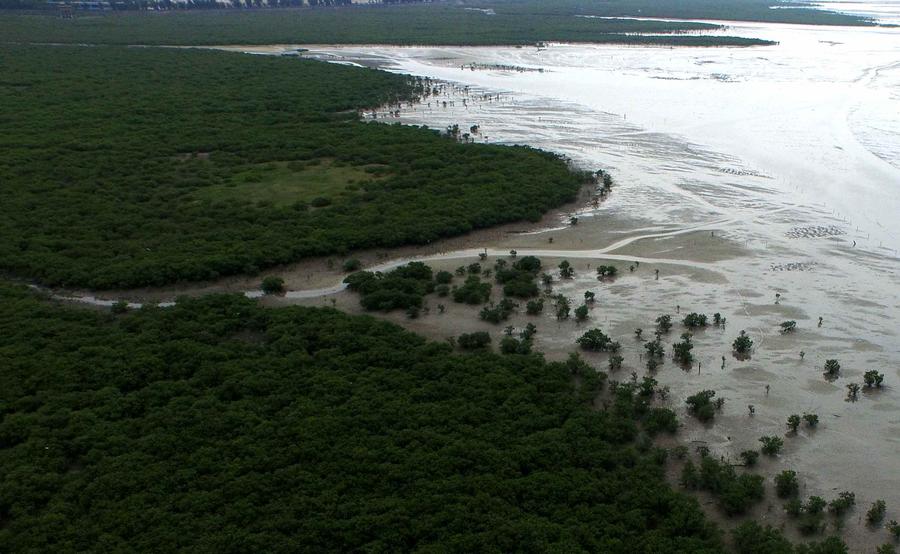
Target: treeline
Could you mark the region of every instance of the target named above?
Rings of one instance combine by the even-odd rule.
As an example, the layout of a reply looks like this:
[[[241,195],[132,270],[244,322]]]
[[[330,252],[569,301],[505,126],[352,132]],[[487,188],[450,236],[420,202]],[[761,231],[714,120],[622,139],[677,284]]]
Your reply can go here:
[[[356,109],[415,97],[424,91],[421,83],[405,76],[312,61],[195,50],[5,46],[0,49],[0,237],[0,270],[55,285],[124,288],[249,273],[309,256],[343,254],[353,249],[421,244],[506,222],[537,219],[548,209],[574,199],[586,177],[555,155],[523,147],[460,143],[423,128],[360,122]],[[325,161],[336,172],[351,170],[354,177],[310,200],[307,165]],[[296,191],[296,200],[271,201],[263,192],[272,184]],[[288,184],[266,183],[267,170],[287,171]]]
[[[192,45],[230,44],[271,44],[530,45],[547,41],[684,46],[746,46],[772,44],[768,41],[739,37],[687,33],[722,29],[720,25],[692,22],[653,21],[623,18],[604,19],[576,17],[571,13],[547,14],[516,10],[513,4],[494,7],[496,14],[489,16],[462,6],[441,3],[424,5],[369,6],[335,9],[174,10],[164,14],[132,11],[110,12],[98,17],[76,17],[72,19],[11,13],[0,14],[0,35],[6,41],[93,44]]]
[[[443,550],[458,551],[720,552],[719,536],[693,499],[671,490],[663,478],[664,453],[638,438],[641,398],[623,386],[609,412],[589,408],[603,376],[576,358],[564,363],[547,363],[538,355],[453,354],[449,345],[429,342],[390,324],[326,309],[264,309],[240,296],[214,296],[117,315],[66,308],[45,302],[23,287],[0,285],[0,347],[5,365],[0,380],[0,540],[7,551],[130,551],[261,552],[305,551],[315,552]],[[580,388],[573,388],[573,374],[582,375]]]

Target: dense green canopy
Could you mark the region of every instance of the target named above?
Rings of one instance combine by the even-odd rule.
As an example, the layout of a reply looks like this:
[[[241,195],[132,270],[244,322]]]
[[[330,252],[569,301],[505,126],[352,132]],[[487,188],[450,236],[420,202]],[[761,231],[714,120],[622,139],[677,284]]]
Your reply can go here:
[[[37,299],[26,289],[0,285],[0,490],[0,543],[4,550],[52,552],[100,550],[222,552],[472,551],[718,552],[718,536],[704,520],[696,502],[666,486],[659,458],[641,454],[630,443],[637,429],[627,410],[595,411],[581,401],[592,396],[573,390],[572,371],[594,371],[578,362],[547,363],[535,355],[451,354],[449,345],[432,343],[390,324],[325,309],[264,309],[239,296],[216,296],[180,302],[176,307],[143,309],[120,316],[55,306]]]
[[[343,254],[352,249],[419,244],[506,222],[537,219],[544,211],[573,199],[586,178],[555,155],[523,147],[460,143],[423,128],[360,122],[356,109],[420,95],[423,83],[404,76],[319,62],[197,50],[2,46],[0,58],[0,269],[55,284],[110,288],[152,285],[246,273],[309,256]]]

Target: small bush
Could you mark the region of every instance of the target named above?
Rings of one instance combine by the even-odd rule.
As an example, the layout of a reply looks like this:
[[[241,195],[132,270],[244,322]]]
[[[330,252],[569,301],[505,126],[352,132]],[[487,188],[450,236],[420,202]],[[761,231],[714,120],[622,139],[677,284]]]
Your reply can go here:
[[[263,279],[261,286],[263,292],[268,295],[280,293],[284,291],[284,281],[281,277],[273,276],[268,276]]]
[[[459,335],[456,342],[463,349],[468,350],[481,349],[490,344],[491,340],[490,335],[486,332],[474,332],[472,333]]]
[[[358,271],[362,267],[362,263],[357,259],[347,259],[343,264],[343,272],[351,272]]]

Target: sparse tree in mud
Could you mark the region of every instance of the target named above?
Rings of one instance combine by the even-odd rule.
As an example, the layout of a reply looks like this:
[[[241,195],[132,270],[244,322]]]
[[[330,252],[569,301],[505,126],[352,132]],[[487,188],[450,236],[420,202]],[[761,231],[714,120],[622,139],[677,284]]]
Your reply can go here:
[[[868,388],[874,387],[881,388],[884,379],[884,375],[876,370],[870,370],[865,372],[864,377],[863,375],[865,386]]]
[[[654,357],[649,357],[647,361],[646,365],[648,372],[655,372],[661,364],[662,362],[658,359]]]
[[[875,526],[881,524],[885,516],[886,510],[886,504],[884,500],[879,499],[874,502],[868,511],[866,517],[868,525]]]
[[[612,265],[599,265],[596,270],[598,279],[602,279],[615,277],[617,274],[617,268]]]
[[[555,297],[556,301],[556,316],[558,320],[564,320],[569,318],[570,314],[570,301],[564,295],[560,294]]]
[[[744,450],[739,455],[742,460],[747,467],[751,467],[755,466],[758,460],[759,456],[759,452],[754,450]]]
[[[793,414],[788,417],[787,421],[787,425],[792,432],[796,433],[799,426],[801,422],[800,416],[796,414]]]
[[[693,312],[683,318],[683,323],[685,326],[690,328],[705,327],[707,326],[707,317],[705,314],[701,314]]]
[[[853,402],[858,401],[858,394],[861,388],[858,383],[849,383],[846,387],[848,391],[847,400]]]
[[[609,357],[609,367],[610,371],[616,371],[621,369],[624,359],[621,355],[616,354]]]
[[[807,426],[813,428],[817,426],[819,421],[819,418],[817,414],[808,413],[804,413],[802,417],[805,422],[806,422]]]
[[[641,340],[642,338],[643,329],[641,328],[636,328],[634,331],[635,335],[638,340]]]
[[[574,270],[568,260],[564,260],[559,264],[560,276],[563,279],[571,279],[574,275]]]
[[[544,303],[544,299],[540,299],[536,300],[532,300],[527,302],[526,307],[526,313],[529,315],[538,315],[543,311]]]
[[[693,361],[692,348],[693,350],[692,335],[689,333],[685,333],[681,335],[682,341],[678,343],[673,343],[673,358],[678,362],[685,365],[689,364]]]
[[[586,291],[584,294],[584,298],[586,303],[594,303],[595,299],[595,293],[591,291]]]
[[[759,440],[763,445],[761,449],[764,454],[771,456],[776,456],[780,452],[783,447],[783,441],[780,437],[774,436],[762,436]]]
[[[672,319],[671,315],[665,314],[657,317],[656,322],[657,326],[657,330],[662,333],[666,333],[670,331],[672,326]]]
[[[780,332],[783,334],[787,334],[792,332],[796,330],[797,323],[793,320],[788,320],[790,321],[785,321],[780,324]]]
[[[891,520],[888,524],[887,528],[895,540],[900,540],[900,523],[897,522],[897,520]]]
[[[651,358],[662,358],[664,355],[664,348],[660,339],[656,338],[654,341],[650,341],[644,344],[644,346],[647,351],[648,356]]]
[[[776,487],[776,492],[779,497],[784,498],[795,496],[799,491],[799,484],[796,472],[792,470],[783,470],[780,474],[776,475],[774,479]]]
[[[748,354],[752,348],[753,344],[753,340],[748,336],[744,330],[741,330],[739,336],[734,340],[733,345],[733,349],[737,354],[744,355]]]
[[[703,422],[711,421],[715,416],[715,408],[712,399],[717,393],[711,390],[705,390],[690,396],[685,400],[688,407],[688,411],[698,419]]]
[[[575,309],[574,313],[577,321],[581,322],[586,320],[588,318],[588,314],[589,310],[587,305],[584,304]]]
[[[838,517],[842,516],[851,508],[855,505],[855,494],[848,491],[839,492],[838,498],[831,501],[828,505],[829,512]]]

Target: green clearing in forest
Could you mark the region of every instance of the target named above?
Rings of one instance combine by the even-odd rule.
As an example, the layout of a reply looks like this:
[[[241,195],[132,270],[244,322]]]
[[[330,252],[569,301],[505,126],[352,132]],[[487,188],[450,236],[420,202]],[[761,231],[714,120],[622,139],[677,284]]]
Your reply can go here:
[[[336,197],[351,196],[362,191],[365,184],[374,182],[383,177],[384,167],[378,165],[354,166],[341,164],[332,159],[323,159],[306,162],[270,162],[256,165],[236,173],[227,182],[202,189],[196,195],[205,200],[220,201],[237,199],[280,206],[289,206],[299,202],[309,204],[319,199],[327,199],[330,204]]]

